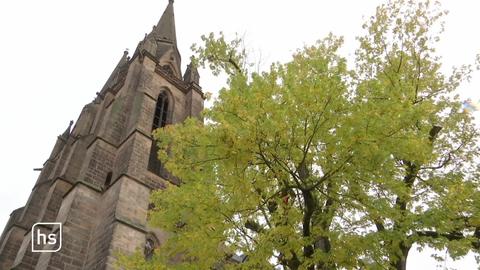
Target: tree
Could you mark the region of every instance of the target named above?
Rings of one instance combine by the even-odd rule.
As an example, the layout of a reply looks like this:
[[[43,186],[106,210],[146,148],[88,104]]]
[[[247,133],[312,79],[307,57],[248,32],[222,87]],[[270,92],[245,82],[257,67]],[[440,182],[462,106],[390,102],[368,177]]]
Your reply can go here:
[[[228,86],[221,90],[212,107],[204,111],[204,123],[192,118],[179,125],[168,126],[153,133],[160,147],[159,157],[170,172],[181,180],[181,184],[153,193],[152,200],[156,207],[150,214],[150,224],[172,233],[150,262],[134,262],[145,269],[159,265],[182,269],[234,268],[247,269],[270,269],[277,265],[287,269],[405,269],[409,251],[413,244],[447,250],[455,258],[480,249],[480,189],[478,155],[478,132],[473,125],[471,116],[461,111],[461,105],[454,92],[460,83],[469,77],[473,67],[467,66],[455,69],[449,77],[440,72],[441,59],[435,56],[435,44],[442,29],[441,19],[445,12],[440,10],[438,5],[425,2],[397,0],[378,7],[376,13],[364,26],[366,34],[358,38],[360,46],[357,51],[354,69],[348,71],[346,59],[337,54],[343,39],[330,35],[315,45],[298,51],[287,64],[274,63],[267,72],[251,73],[239,38],[227,43],[222,35],[203,37],[204,46],[195,48],[199,65],[208,65],[216,75],[224,71],[228,76]],[[240,264],[228,262],[233,254],[244,254],[248,258]]]
[[[389,265],[396,269],[405,269],[408,253],[413,244],[441,249],[446,247],[453,258],[463,256],[470,250],[479,250],[480,225],[478,217],[480,204],[477,198],[479,190],[478,143],[478,132],[472,123],[470,115],[462,111],[457,97],[453,96],[455,90],[461,82],[469,77],[473,67],[466,66],[456,69],[447,77],[440,73],[441,59],[435,56],[435,44],[440,38],[432,29],[443,30],[443,24],[438,22],[445,13],[429,2],[397,1],[377,9],[376,16],[364,25],[369,34],[359,38],[360,46],[357,52],[357,73],[356,103],[359,107],[356,120],[357,136],[366,136],[362,144],[376,150],[363,157],[371,164],[365,163],[363,168],[374,167],[357,171],[352,179],[359,187],[356,195],[363,207],[374,206],[360,211],[365,222],[375,223],[376,231],[371,237],[382,246],[377,258],[388,258]]]

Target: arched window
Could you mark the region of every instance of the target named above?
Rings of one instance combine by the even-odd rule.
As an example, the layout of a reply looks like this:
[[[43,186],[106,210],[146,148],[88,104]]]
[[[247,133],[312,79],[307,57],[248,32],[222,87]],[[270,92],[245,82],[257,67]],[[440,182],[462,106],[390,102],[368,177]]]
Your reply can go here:
[[[156,104],[155,112],[152,127],[152,131],[158,128],[164,127],[167,123],[169,108],[169,100],[167,94],[163,92],[159,94]],[[151,147],[149,161],[148,166],[148,170],[156,174],[157,175],[162,176],[163,172],[164,172],[163,167],[161,163],[158,159],[157,155],[159,148],[154,140]]]
[[[108,188],[111,184],[112,176],[112,172],[108,172],[108,173],[105,180],[103,190],[109,189]]]
[[[158,128],[163,127],[167,124],[167,120],[168,110],[169,103],[168,98],[165,92],[162,92],[158,97],[156,105],[153,123],[152,127],[152,131]]]

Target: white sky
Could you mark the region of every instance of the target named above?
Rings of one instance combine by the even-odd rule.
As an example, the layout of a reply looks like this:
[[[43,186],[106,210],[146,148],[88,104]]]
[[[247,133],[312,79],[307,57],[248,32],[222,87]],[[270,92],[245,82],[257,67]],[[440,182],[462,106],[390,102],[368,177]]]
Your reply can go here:
[[[168,0],[88,0],[78,1],[44,0],[0,1],[0,85],[1,89],[0,106],[0,121],[2,129],[0,135],[0,231],[6,222],[11,211],[25,204],[38,175],[32,168],[39,168],[48,157],[58,135],[64,131],[70,120],[76,120],[83,106],[92,100],[103,85],[126,48],[133,52],[137,44],[158,20],[167,4]],[[245,36],[247,47],[253,49],[253,56],[267,66],[273,61],[287,61],[295,50],[325,36],[329,32],[345,36],[345,52],[351,55],[356,45],[354,37],[361,33],[362,17],[371,16],[380,0],[338,0],[334,1],[310,0],[244,0],[240,1],[210,0],[197,1],[177,0],[175,6],[178,45],[183,58],[183,71],[191,54],[189,48],[192,43],[198,42],[201,34],[222,31],[230,36],[236,32]],[[441,4],[451,12],[447,18],[446,30],[438,51],[444,58],[447,67],[473,62],[475,54],[480,52],[480,35],[478,35],[480,2],[473,0],[443,0]],[[409,260],[408,269],[444,269],[443,265],[431,260],[428,253],[412,251]],[[480,100],[480,74],[476,73],[471,83],[462,87],[460,93],[462,97]],[[201,70],[201,84],[204,90],[215,93],[223,82]],[[475,259],[471,256],[456,263],[449,260],[445,266],[465,270],[476,269]]]

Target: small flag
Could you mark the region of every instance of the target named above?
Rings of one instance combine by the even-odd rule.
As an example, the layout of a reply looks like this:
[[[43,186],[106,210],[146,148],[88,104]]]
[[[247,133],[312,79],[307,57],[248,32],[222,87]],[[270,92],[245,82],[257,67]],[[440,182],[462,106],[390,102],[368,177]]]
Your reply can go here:
[[[464,111],[471,112],[480,111],[480,102],[475,102],[471,100],[473,99],[468,99],[462,103]]]

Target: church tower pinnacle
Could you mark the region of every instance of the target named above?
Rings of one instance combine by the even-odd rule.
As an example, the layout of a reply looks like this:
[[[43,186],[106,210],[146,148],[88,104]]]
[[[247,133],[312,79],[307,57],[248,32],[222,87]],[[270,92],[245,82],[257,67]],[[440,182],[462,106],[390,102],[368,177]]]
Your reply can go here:
[[[44,164],[25,206],[14,210],[0,238],[0,270],[20,269],[37,270],[57,269],[80,270],[114,270],[117,252],[131,253],[139,249],[144,251],[147,258],[154,248],[161,245],[167,234],[148,226],[147,217],[150,191],[165,189],[168,184],[178,184],[177,179],[168,172],[157,158],[157,146],[151,135],[154,129],[181,122],[190,116],[199,118],[203,108],[204,96],[199,83],[199,73],[191,63],[182,77],[180,54],[178,50],[173,5],[174,0],[170,0],[157,25],[139,44],[131,56],[125,51],[109,77],[92,102],[85,105],[73,127],[71,122],[63,134],[59,136],[52,152]],[[62,236],[62,247],[56,252],[33,252],[33,246],[37,250],[56,250],[59,246],[32,242],[38,232],[48,235]],[[43,222],[34,231],[32,225]]]
[[[137,48],[142,55],[142,50],[149,54],[168,72],[178,78],[181,78],[181,56],[178,50],[176,34],[175,20],[173,2],[170,0],[158,23],[139,45]]]
[[[176,35],[175,22],[174,13],[173,0],[169,0],[169,3],[158,23],[155,30],[157,38],[161,41],[172,43],[175,47],[176,45]]]

